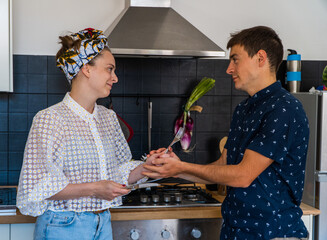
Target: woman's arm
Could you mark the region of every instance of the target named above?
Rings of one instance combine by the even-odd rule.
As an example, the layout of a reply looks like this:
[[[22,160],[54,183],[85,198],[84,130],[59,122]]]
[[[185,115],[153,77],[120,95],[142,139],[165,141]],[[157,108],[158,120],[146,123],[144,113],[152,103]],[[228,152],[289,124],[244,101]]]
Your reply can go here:
[[[52,196],[47,200],[61,200],[76,199],[82,197],[87,197],[92,196],[101,199],[107,200],[109,201],[119,196],[124,195],[129,193],[129,190],[126,189],[124,185],[119,184],[112,181],[103,180],[96,182],[90,183],[72,184],[68,184],[63,190]]]

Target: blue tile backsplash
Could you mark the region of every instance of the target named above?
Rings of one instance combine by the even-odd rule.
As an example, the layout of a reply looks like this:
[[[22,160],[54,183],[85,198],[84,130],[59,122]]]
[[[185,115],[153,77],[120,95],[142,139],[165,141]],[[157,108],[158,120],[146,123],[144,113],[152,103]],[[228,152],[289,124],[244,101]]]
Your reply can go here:
[[[8,113],[0,113],[0,132],[4,132],[8,131]]]
[[[216,79],[216,86],[197,103],[203,107],[202,113],[192,113],[195,125],[192,142],[195,147],[193,151],[188,153],[182,152],[178,144],[174,148],[179,156],[185,161],[202,164],[208,163],[215,160],[219,157],[219,140],[228,134],[230,120],[234,107],[248,95],[234,89],[230,76],[225,73],[229,61],[224,59],[218,60],[200,59],[116,58],[118,81],[114,86],[110,97],[103,99],[99,99],[98,103],[108,107],[112,107],[133,129],[134,135],[129,143],[134,158],[137,159],[148,151],[147,116],[148,101],[152,102],[153,108],[152,148],[164,147],[169,144],[173,136],[173,127],[175,119],[181,114],[182,107],[193,88],[202,77],[211,77]],[[70,87],[63,74],[55,65],[55,56],[48,56],[14,55],[14,93],[0,93],[0,185],[16,185],[18,182],[26,140],[34,116],[37,112],[62,100],[66,92],[69,91]],[[302,82],[301,91],[308,91],[312,86],[321,86],[321,73],[327,61],[302,61]],[[277,75],[284,85],[286,62],[283,62]]]

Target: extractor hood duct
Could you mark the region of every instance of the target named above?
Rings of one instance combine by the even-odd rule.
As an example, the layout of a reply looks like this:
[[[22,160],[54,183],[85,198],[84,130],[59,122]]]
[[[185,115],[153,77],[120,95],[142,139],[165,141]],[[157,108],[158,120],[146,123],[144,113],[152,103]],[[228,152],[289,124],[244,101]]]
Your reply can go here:
[[[212,41],[171,8],[171,0],[125,0],[126,4],[125,8],[110,27],[105,31],[112,53],[116,55],[141,56],[168,56],[191,57],[216,58],[225,56],[225,52]]]

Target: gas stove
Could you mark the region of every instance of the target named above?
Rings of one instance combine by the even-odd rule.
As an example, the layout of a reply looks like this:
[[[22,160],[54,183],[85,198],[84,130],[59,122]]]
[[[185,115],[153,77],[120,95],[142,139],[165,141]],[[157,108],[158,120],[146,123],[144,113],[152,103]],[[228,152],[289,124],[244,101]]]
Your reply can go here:
[[[211,240],[218,240],[222,223],[222,218],[202,218],[182,219],[161,219],[139,220],[134,220],[112,221],[113,237],[114,240],[128,239],[137,240],[158,240],[162,239],[171,240],[190,240],[194,239]],[[162,186],[134,190],[130,194],[123,196],[123,204],[116,208],[121,209],[123,208],[130,209],[151,208],[167,208],[221,206],[221,203],[215,199],[204,190],[197,186],[181,185],[166,185],[162,183]],[[155,209],[152,213],[155,214]]]
[[[182,186],[183,185],[165,185],[157,187],[146,188],[134,190],[129,194],[122,197],[123,204],[116,208],[147,208],[188,207],[194,207],[217,206],[221,206],[221,202],[220,202],[215,199],[208,193],[204,190],[197,186]]]

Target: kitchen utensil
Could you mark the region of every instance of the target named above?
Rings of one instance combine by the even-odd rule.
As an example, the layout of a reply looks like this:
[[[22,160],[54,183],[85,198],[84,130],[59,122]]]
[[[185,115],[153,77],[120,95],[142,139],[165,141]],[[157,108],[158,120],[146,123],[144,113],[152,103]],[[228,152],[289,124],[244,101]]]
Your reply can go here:
[[[129,142],[133,136],[134,134],[134,132],[131,126],[120,116],[116,113],[117,118],[122,131],[127,142]],[[105,103],[104,105],[108,107],[108,108],[113,110],[113,105],[111,97],[109,103]]]
[[[134,134],[132,127],[121,117],[117,114],[116,114],[120,125],[123,133],[125,137],[127,142],[129,142]]]
[[[142,188],[155,187],[161,185],[158,183],[147,182],[138,184],[127,185],[126,188],[129,189],[134,190]]]
[[[126,186],[126,188],[134,190],[140,188],[145,188],[154,186],[158,186],[160,185],[159,183],[155,183],[155,182],[160,180],[164,178],[159,178],[157,179],[150,180],[140,184],[133,184]]]
[[[180,127],[175,136],[173,140],[169,145],[165,151],[164,153],[167,153],[169,151],[169,147],[173,146],[176,143],[180,141],[180,140],[183,136],[185,131],[185,127]]]
[[[185,129],[186,128],[183,127],[179,128],[179,129],[174,137],[174,138],[167,148],[164,152],[164,153],[168,153],[168,151],[169,147],[170,147],[179,141],[180,141],[180,140],[184,134],[185,130]],[[158,178],[160,179],[156,179],[145,182],[144,184],[147,183],[151,183],[162,179],[164,178]],[[146,161],[147,157],[146,154],[141,157],[142,162],[143,161]],[[133,184],[136,185],[138,184]],[[134,185],[129,185],[132,186]]]
[[[148,103],[148,149],[149,153],[152,149],[150,148],[152,148],[151,145],[151,139],[152,123],[152,103],[150,100]]]
[[[147,154],[145,153],[141,156],[140,160],[144,162],[147,160]]]
[[[220,153],[222,153],[224,149],[225,145],[227,141],[227,138],[229,137],[226,136],[222,138],[219,143],[219,147]]]
[[[217,193],[221,195],[226,196],[227,192],[226,185],[223,185],[217,184]],[[219,145],[220,153],[224,152],[223,151],[228,138],[226,135],[225,137],[224,137],[220,140]]]

